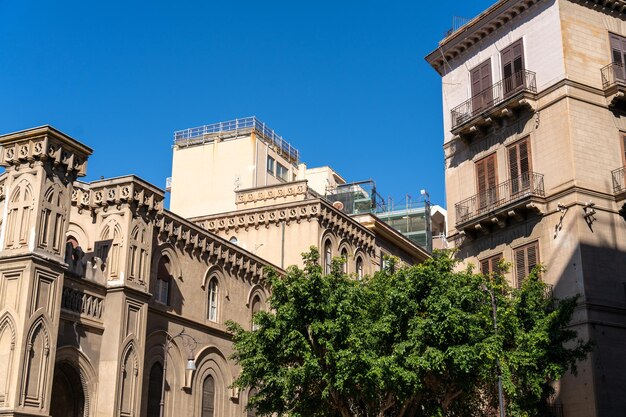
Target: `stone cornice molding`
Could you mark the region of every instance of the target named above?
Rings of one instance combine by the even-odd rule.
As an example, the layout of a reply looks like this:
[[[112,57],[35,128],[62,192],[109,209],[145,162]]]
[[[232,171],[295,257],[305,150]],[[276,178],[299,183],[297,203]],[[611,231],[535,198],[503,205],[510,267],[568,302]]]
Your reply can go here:
[[[335,208],[329,203],[322,199],[316,198],[284,204],[226,213],[192,219],[192,221],[209,231],[215,233],[222,232],[227,233],[231,230],[235,231],[242,229],[277,226],[283,222],[287,223],[316,220],[325,228],[333,230],[367,252],[373,251],[375,246],[375,237],[373,233],[350,217]]]
[[[445,68],[451,60],[453,60],[471,47],[502,27],[510,21],[516,18],[525,11],[542,0],[500,0],[456,31],[439,42],[439,47],[426,56],[426,59],[433,68],[441,75],[445,74]]]
[[[163,209],[164,192],[159,189],[135,176],[131,176],[95,181],[88,184],[79,182],[76,183],[72,194],[72,204],[80,209],[79,210],[85,209],[96,210],[102,207],[105,211],[109,206],[115,206],[119,208],[123,204],[134,204],[138,207],[145,207],[148,212],[153,211],[159,211]]]
[[[238,190],[236,193],[236,204],[238,208],[246,208],[247,205],[257,205],[280,204],[288,201],[301,200],[305,200],[309,192],[307,180],[292,182],[248,189]]]
[[[227,269],[244,276],[251,276],[253,280],[262,280],[265,276],[265,267],[270,266],[281,274],[285,273],[278,267],[270,264],[266,261],[223,239],[195,224],[166,210],[162,210],[156,216],[155,226],[162,240],[181,246],[185,249],[200,254],[214,257]]]
[[[32,164],[37,161],[50,161],[54,167],[62,166],[69,176],[78,177],[86,175],[87,160],[93,150],[67,135],[50,126],[46,126],[34,128],[0,136],[0,145],[2,149],[0,156],[0,165],[5,167],[14,166],[18,169],[21,164]]]

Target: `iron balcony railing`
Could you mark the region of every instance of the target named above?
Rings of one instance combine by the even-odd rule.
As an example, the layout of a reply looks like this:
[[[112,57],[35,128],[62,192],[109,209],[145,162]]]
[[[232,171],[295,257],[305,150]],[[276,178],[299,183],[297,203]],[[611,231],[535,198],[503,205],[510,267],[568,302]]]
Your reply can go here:
[[[532,172],[522,174],[522,176],[509,180],[496,186],[460,202],[455,205],[456,213],[456,223],[459,224],[469,221],[484,214],[492,212],[499,208],[527,197],[536,196],[543,197],[545,196],[543,175]]]
[[[519,92],[524,91],[535,93],[537,92],[536,75],[533,71],[522,70],[494,84],[451,110],[452,122],[452,130],[465,123],[476,116],[504,102]]]
[[[621,167],[612,171],[612,177],[613,187],[614,193],[618,193],[623,191],[626,190],[625,183],[625,171],[626,167]]]
[[[291,145],[263,122],[258,119],[254,116],[227,121],[176,131],[174,134],[174,143],[178,144],[182,142],[205,137],[203,136],[219,133],[243,131],[253,129],[262,139],[278,148],[281,152],[293,162],[297,163],[299,160],[299,151]]]
[[[626,71],[623,65],[614,61],[613,63],[609,64],[601,69],[601,73],[603,88],[606,89],[612,86],[617,83],[621,83],[626,84]]]

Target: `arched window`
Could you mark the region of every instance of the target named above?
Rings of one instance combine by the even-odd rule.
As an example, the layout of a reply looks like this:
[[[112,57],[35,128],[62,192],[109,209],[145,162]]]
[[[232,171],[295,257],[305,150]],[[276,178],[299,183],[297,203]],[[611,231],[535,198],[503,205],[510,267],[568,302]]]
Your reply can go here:
[[[170,288],[172,276],[170,272],[171,268],[171,261],[167,255],[164,255],[160,258],[158,266],[155,293],[156,301],[162,304],[169,305],[170,299]]]
[[[348,252],[346,248],[344,246],[341,251],[341,257],[343,260],[342,272],[345,274],[347,274],[348,270],[347,264],[348,258]]]
[[[254,320],[254,315],[260,311],[261,311],[261,302],[260,298],[257,294],[253,299],[251,307],[252,325],[252,329],[253,331],[258,329],[258,325],[254,323],[253,318]]]
[[[159,417],[160,411],[160,405],[162,392],[163,372],[162,365],[157,361],[152,367],[150,371],[148,387],[147,417]]]
[[[215,388],[215,384],[213,376],[209,375],[205,379],[203,383],[202,392],[202,404],[201,417],[214,417]]]
[[[209,283],[208,290],[208,319],[215,322],[217,321],[218,313],[218,282],[216,278],[212,278]]]
[[[324,244],[324,274],[330,274],[331,270],[332,262],[332,249],[331,242],[330,240],[326,240]]]
[[[256,417],[256,408],[254,407],[247,409],[247,417]],[[259,392],[255,389],[257,388],[251,388],[248,394],[248,401],[258,393]]]
[[[359,280],[363,278],[363,261],[361,256],[357,256],[356,261],[356,271],[357,277]]]

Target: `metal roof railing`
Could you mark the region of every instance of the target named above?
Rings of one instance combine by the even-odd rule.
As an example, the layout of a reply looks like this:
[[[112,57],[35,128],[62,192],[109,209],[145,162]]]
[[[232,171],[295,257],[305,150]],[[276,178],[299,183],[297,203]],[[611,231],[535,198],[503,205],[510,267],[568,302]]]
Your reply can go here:
[[[271,145],[293,163],[299,163],[299,151],[291,145],[263,122],[258,119],[254,116],[233,120],[180,130],[174,132],[174,143],[179,144],[189,141],[195,142],[199,139],[203,139],[205,136],[229,132],[233,132],[251,130],[255,131],[265,142]]]

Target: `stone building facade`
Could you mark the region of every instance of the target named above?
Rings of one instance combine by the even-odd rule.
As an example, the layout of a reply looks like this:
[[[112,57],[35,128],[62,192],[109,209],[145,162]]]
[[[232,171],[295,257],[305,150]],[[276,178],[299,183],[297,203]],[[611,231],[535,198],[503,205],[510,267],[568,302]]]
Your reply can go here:
[[[422,262],[429,254],[371,216],[358,223],[309,190],[306,181],[276,184],[263,188],[231,193],[236,210],[220,215],[215,214],[186,219],[164,208],[164,191],[132,175],[87,183],[76,180],[85,174],[91,149],[49,125],[0,136],[0,162],[5,168],[0,181],[0,416],[74,417],[139,416],[164,416],[234,417],[253,416],[255,411],[245,409],[250,392],[230,388],[239,368],[231,361],[232,343],[225,322],[230,319],[252,329],[252,313],[267,308],[269,290],[264,280],[267,265],[284,274],[283,266],[299,262],[298,256],[312,245],[322,248],[324,263],[331,257],[346,256],[348,272],[356,276],[380,269],[384,252],[398,256],[406,263]],[[269,247],[264,258],[254,254],[254,244]],[[254,236],[247,250],[240,244]]]
[[[535,264],[541,263],[546,269],[541,278],[553,286],[555,297],[582,296],[571,326],[584,338],[595,341],[595,349],[586,362],[580,364],[577,377],[567,375],[558,385],[552,408],[558,416],[622,416],[626,407],[626,368],[623,348],[626,344],[626,225],[619,213],[626,200],[624,177],[626,134],[625,78],[626,2],[615,0],[501,0],[444,39],[426,59],[442,77],[446,193],[448,205],[449,242],[454,242],[459,257],[486,272],[492,272],[502,258],[513,265],[507,275],[512,285],[519,285]]]

